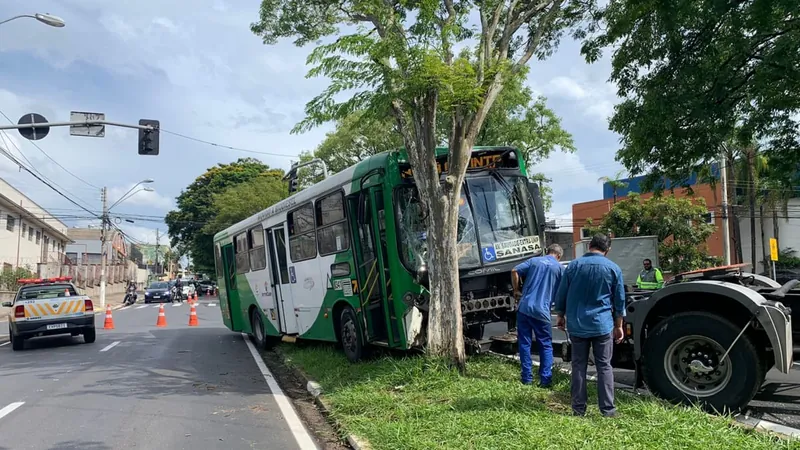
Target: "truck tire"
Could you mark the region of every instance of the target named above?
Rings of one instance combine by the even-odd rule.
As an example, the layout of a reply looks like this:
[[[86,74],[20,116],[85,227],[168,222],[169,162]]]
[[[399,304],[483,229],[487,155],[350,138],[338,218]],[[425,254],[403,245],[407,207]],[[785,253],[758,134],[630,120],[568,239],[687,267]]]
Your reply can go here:
[[[750,338],[745,334],[741,336],[724,361],[718,364],[719,360],[738,335],[741,330],[728,320],[713,313],[701,312],[687,312],[674,315],[658,323],[649,333],[643,349],[643,374],[648,387],[655,395],[674,403],[697,404],[710,413],[736,412],[749,403],[763,384],[765,371],[757,349]]]
[[[352,307],[348,306],[342,310],[340,317],[340,341],[345,355],[350,362],[357,362],[366,357],[367,353],[366,344],[364,340],[360,324]]]
[[[13,351],[22,351],[24,348],[24,339],[19,336],[15,337],[9,330],[9,339],[10,339]]]
[[[88,344],[94,343],[96,340],[96,332],[95,328],[87,328],[83,333],[83,338],[85,343]]]

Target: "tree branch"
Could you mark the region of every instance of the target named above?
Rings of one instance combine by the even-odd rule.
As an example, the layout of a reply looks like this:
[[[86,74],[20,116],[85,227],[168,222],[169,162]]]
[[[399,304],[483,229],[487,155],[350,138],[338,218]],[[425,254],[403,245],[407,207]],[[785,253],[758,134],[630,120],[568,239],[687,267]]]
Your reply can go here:
[[[533,34],[529,39],[523,54],[514,66],[513,71],[516,73],[520,71],[522,67],[526,65],[533,55],[538,47],[543,34],[550,26],[556,14],[559,10],[564,0],[555,0],[543,18],[538,22],[538,26]]]

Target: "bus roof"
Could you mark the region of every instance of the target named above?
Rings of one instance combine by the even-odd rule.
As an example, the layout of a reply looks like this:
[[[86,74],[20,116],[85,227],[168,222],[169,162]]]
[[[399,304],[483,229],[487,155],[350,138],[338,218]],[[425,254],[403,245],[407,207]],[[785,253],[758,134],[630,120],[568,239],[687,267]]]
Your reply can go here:
[[[397,162],[404,163],[408,161],[406,150],[402,147],[401,149],[384,152],[372,156],[307,188],[302,190],[283,200],[215,234],[213,240],[215,242],[224,239],[265,220],[270,217],[284,212],[328,192],[352,182],[356,173],[363,174],[372,169],[387,166],[390,158],[395,158]],[[485,150],[504,149],[515,150],[511,147],[503,146],[474,146],[473,152]],[[440,147],[435,150],[438,157],[447,154],[449,150],[447,147]]]

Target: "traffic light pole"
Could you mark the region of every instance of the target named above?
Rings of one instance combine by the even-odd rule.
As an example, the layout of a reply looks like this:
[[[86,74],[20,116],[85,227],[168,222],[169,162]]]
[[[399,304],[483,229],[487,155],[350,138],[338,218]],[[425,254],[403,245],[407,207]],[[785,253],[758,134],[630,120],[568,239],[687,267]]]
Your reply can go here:
[[[24,124],[8,125],[1,125],[0,130],[25,129],[30,128],[62,127],[67,126],[83,126],[104,125],[135,129],[146,131],[158,131],[158,128],[150,125],[138,125],[121,123],[102,120],[87,120],[85,121],[55,122],[44,122]]]
[[[102,193],[102,206],[101,229],[101,261],[100,284],[100,311],[104,310],[106,306],[106,279],[107,261],[106,242],[107,238],[106,233],[106,228],[108,217],[107,188],[103,186]]]

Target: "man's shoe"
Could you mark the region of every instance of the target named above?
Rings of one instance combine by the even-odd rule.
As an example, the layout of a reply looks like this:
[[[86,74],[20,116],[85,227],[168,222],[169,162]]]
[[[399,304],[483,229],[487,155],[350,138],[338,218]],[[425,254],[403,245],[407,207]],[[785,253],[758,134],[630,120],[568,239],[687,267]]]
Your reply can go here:
[[[608,418],[614,418],[618,417],[619,413],[615,410],[610,412],[605,413],[601,412],[602,416]]]

